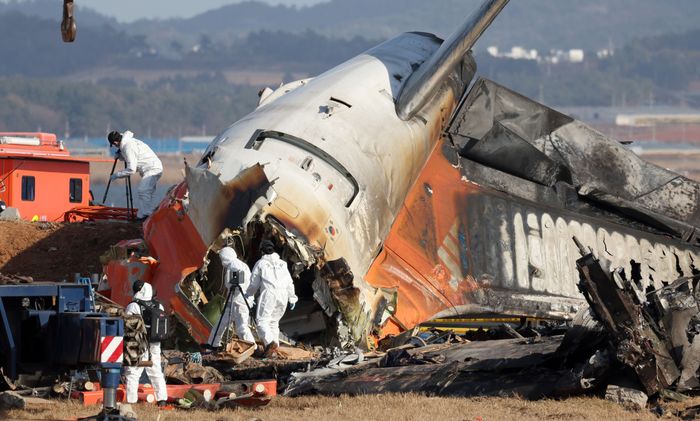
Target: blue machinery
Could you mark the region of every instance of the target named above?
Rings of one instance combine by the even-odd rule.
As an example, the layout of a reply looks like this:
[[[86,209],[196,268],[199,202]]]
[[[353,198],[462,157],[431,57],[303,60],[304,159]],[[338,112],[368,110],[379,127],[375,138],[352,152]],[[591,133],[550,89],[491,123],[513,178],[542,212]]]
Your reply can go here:
[[[0,285],[0,367],[8,382],[15,382],[25,376],[48,376],[76,369],[97,368],[101,369],[101,385],[104,391],[102,414],[89,419],[123,419],[116,415],[116,391],[119,384],[123,355],[124,324],[122,319],[95,312],[94,302],[90,285],[59,283],[38,283],[19,285]]]

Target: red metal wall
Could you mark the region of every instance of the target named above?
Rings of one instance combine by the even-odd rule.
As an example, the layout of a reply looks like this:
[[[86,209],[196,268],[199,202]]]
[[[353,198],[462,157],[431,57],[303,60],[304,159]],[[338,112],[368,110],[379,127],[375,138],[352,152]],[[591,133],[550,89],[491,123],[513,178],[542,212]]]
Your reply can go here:
[[[0,198],[9,206],[18,208],[22,219],[31,220],[35,217],[40,220],[53,221],[61,221],[65,212],[76,206],[87,206],[89,202],[89,162],[81,162],[35,159],[1,158],[0,163],[0,180],[6,179],[0,185]],[[22,180],[23,176],[35,176],[35,188],[34,201],[22,201]],[[70,202],[69,197],[70,192],[69,187],[71,178],[77,178],[82,180],[82,200],[78,202]]]

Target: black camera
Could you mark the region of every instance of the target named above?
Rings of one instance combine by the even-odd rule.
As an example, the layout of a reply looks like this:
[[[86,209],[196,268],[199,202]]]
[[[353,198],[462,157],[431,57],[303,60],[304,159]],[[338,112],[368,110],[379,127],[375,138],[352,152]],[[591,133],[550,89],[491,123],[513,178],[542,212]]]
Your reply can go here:
[[[242,279],[242,275],[241,271],[235,270],[237,271],[229,271],[229,285],[232,287],[236,287],[240,285]]]

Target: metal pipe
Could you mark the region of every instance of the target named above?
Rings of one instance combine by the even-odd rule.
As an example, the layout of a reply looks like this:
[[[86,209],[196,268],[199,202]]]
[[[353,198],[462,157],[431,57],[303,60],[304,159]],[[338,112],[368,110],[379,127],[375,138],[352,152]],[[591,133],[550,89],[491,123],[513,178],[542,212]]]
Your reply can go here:
[[[111,410],[117,407],[116,396],[116,390],[119,385],[121,368],[121,363],[108,363],[103,365],[101,372],[101,386],[103,390],[103,408],[107,411]]]
[[[105,409],[111,409],[116,408],[116,389],[114,388],[104,388],[103,391],[103,405]]]
[[[446,40],[437,51],[410,76],[400,93],[396,103],[396,113],[403,121],[410,120],[430,100],[440,86],[448,77],[450,73],[463,59],[465,54],[470,50],[481,35],[506,5],[509,0],[485,0],[481,6],[466,19],[465,23]]]

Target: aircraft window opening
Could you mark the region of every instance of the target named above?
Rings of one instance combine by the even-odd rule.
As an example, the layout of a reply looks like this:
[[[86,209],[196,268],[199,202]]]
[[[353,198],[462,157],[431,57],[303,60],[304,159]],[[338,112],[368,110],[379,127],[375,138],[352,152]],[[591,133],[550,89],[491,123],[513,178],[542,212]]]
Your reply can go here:
[[[273,139],[294,146],[319,158],[330,166],[349,182],[353,190],[351,196],[345,204],[345,208],[349,208],[359,193],[359,184],[352,174],[339,162],[335,158],[316,146],[300,138],[277,131],[268,131],[259,129],[255,131],[253,135],[244,148],[248,149],[259,150],[266,139]]]
[[[217,151],[218,151],[219,145],[226,141],[228,138],[228,136],[222,136],[220,135],[215,138],[207,147],[201,159],[200,160],[198,165],[201,165],[212,159]]]

